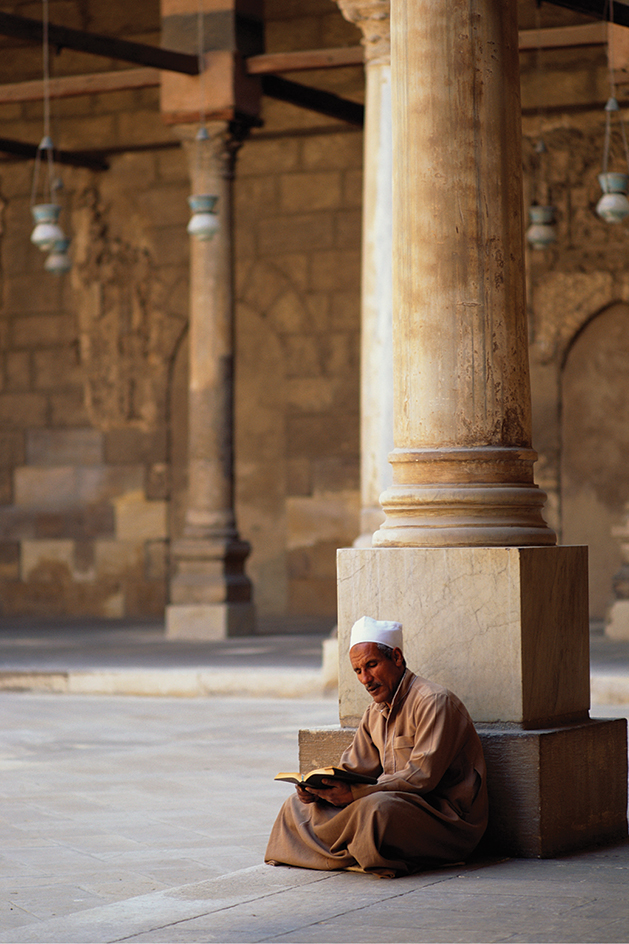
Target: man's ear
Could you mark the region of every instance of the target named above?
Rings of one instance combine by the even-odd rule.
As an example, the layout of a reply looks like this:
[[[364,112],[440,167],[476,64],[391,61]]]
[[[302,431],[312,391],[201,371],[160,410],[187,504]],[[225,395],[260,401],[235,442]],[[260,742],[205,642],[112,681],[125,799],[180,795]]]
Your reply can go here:
[[[394,647],[392,654],[393,660],[396,666],[402,666],[404,661],[403,653],[399,647]]]

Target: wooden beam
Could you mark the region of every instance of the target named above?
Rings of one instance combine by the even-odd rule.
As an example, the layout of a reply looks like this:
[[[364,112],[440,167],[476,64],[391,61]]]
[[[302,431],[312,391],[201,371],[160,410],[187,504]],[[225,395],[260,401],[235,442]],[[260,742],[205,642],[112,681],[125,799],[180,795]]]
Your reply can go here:
[[[522,30],[519,34],[519,50],[523,50],[574,47],[585,45],[602,45],[607,43],[607,23],[603,22],[571,26],[528,30]]]
[[[245,61],[248,74],[275,74],[286,72],[332,68],[363,64],[363,50],[362,46],[336,48],[264,54],[250,57]]]
[[[198,56],[187,54],[139,43],[107,37],[97,34],[48,24],[48,40],[50,45],[60,49],[66,48],[112,59],[131,62],[135,64],[192,75],[199,75]],[[0,34],[39,43],[43,41],[43,22],[0,11]]]
[[[364,123],[364,106],[359,103],[343,98],[331,93],[290,81],[274,75],[264,75],[261,80],[263,93],[269,97],[290,103],[300,107],[362,127]]]
[[[545,0],[553,5],[569,9],[574,12],[590,16],[599,20],[610,21],[610,8],[613,8],[613,22],[622,26],[629,27],[629,7],[623,3],[617,2],[610,5],[609,0]]]
[[[49,98],[54,99],[160,86],[160,70],[152,68],[139,68],[109,72],[100,72],[81,75],[73,75],[54,78],[49,81]],[[0,104],[43,100],[43,80],[30,81],[0,85]]]
[[[88,154],[54,150],[54,162],[66,165],[87,168],[93,170],[107,170],[109,166],[105,160]],[[0,138],[0,152],[6,153],[29,159],[35,159],[39,150],[38,146],[31,144],[10,139]]]

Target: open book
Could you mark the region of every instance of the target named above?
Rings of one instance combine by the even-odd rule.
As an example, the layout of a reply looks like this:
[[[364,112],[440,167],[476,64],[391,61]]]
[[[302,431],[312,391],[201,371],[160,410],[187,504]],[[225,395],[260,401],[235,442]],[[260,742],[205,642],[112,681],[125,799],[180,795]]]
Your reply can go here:
[[[275,780],[299,784],[309,785],[318,789],[325,789],[327,785],[322,783],[323,779],[333,778],[349,783],[376,784],[378,779],[336,767],[326,767],[312,770],[306,774],[302,774],[298,772],[282,772],[275,776]]]

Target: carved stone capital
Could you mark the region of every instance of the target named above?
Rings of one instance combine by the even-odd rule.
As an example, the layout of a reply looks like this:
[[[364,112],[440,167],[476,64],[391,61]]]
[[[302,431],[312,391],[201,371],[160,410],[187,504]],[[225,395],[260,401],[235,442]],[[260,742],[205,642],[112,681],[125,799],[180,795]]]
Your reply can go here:
[[[363,34],[362,44],[365,51],[365,62],[370,63],[377,63],[390,64],[390,0],[335,0],[345,19],[357,25],[361,30]]]

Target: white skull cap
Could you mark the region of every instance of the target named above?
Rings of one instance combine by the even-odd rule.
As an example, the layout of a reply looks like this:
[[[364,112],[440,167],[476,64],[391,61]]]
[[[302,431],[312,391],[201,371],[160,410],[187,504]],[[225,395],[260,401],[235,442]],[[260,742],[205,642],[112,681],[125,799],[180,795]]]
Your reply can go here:
[[[354,646],[361,643],[380,643],[392,648],[398,648],[402,650],[403,643],[402,624],[398,622],[378,620],[363,615],[352,627],[350,639],[350,649]]]

